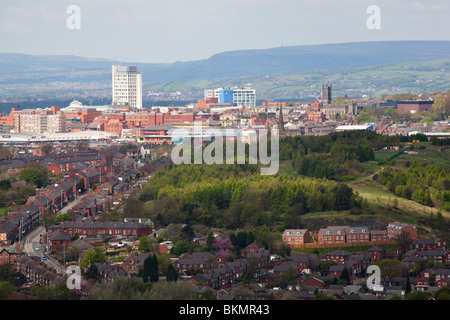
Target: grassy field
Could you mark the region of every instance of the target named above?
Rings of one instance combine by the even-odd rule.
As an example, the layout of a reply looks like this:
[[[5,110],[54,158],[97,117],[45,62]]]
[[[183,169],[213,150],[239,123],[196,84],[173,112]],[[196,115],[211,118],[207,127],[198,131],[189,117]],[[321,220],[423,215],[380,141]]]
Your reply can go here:
[[[279,166],[279,174],[282,175],[294,176],[295,177],[302,176],[293,168],[292,164],[292,160],[288,160],[286,161],[280,161]]]
[[[399,197],[385,189],[383,186],[369,178],[370,179],[353,181],[348,183],[354,191],[367,200],[374,210],[380,211],[376,213],[388,216],[392,216],[392,214],[396,214],[399,221],[410,223],[416,223],[418,219],[431,214],[436,214],[440,209],[425,206],[410,200]],[[440,210],[445,217],[450,218],[450,213]]]
[[[396,158],[396,162],[402,162],[418,160],[428,163],[445,164],[450,164],[450,148],[446,148],[441,146],[435,146],[430,143],[432,142],[419,142],[417,143],[411,143],[411,145],[414,149],[408,152],[403,153],[403,154]]]
[[[446,219],[450,219],[450,212],[437,208],[424,206],[418,203],[395,195],[387,190],[384,186],[373,180],[373,174],[383,169],[380,164],[378,171],[373,164],[374,171],[366,173],[366,177],[360,177],[357,180],[348,182],[348,185],[352,187],[354,191],[367,200],[371,210],[376,216],[393,219],[402,222],[420,225],[423,220],[435,216],[439,211]],[[430,142],[414,143],[415,150],[422,146],[420,151],[421,156],[405,153],[394,159],[397,165],[401,165],[402,162],[418,160],[430,163],[448,163],[446,151],[430,144]],[[387,159],[396,153],[382,155],[377,151],[376,156],[377,160]],[[432,231],[430,228],[422,225],[421,227],[424,232]]]
[[[373,205],[377,207],[386,208],[397,211],[400,214],[408,214],[408,216],[399,218],[405,222],[412,222],[424,215],[436,214],[438,209],[425,206],[404,198],[399,197],[389,191],[382,185],[372,180],[373,174],[377,172],[383,168],[381,164],[372,163],[364,163],[364,167],[372,170],[367,170],[366,175],[354,181],[349,182],[349,185],[362,196],[368,200],[369,204]],[[417,160],[429,163],[444,164],[449,164],[447,159],[450,149],[444,150],[439,146],[434,146],[429,142],[411,143],[414,148],[413,152],[418,152],[418,154],[408,153],[403,153],[393,160],[398,166],[403,162]],[[390,158],[399,153],[394,151],[392,152],[376,152],[375,157],[376,161],[388,160]],[[450,213],[445,211],[441,210],[444,216],[450,218]]]

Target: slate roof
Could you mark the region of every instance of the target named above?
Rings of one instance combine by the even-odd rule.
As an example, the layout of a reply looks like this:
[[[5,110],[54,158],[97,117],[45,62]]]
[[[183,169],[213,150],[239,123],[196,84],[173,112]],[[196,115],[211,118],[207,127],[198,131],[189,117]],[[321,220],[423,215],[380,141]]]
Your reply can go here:
[[[339,250],[335,250],[326,254],[326,256],[350,256],[350,253],[347,252],[341,249],[337,249]]]
[[[55,227],[68,228],[114,228],[118,229],[123,228],[137,228],[142,226],[141,224],[134,222],[125,222],[121,221],[117,222],[105,221],[106,222],[98,221],[65,221]]]
[[[79,238],[72,242],[68,245],[69,248],[72,247],[82,250],[86,250],[92,248],[92,245],[91,245],[86,241],[82,239]]]
[[[415,244],[434,244],[440,240],[440,238],[433,238],[429,239],[421,239],[413,240],[412,243]]]
[[[318,231],[325,235],[344,235],[345,233],[345,228],[350,228],[347,226],[330,226],[326,228],[322,228]]]
[[[386,250],[383,248],[378,246],[374,246],[366,251],[369,251],[367,252],[379,251],[383,252]]]
[[[72,239],[72,237],[67,233],[61,231],[55,230],[57,231],[54,231],[49,234],[51,241],[68,241]]]
[[[304,229],[285,229],[282,235],[283,236],[304,236],[305,234],[308,230]]]

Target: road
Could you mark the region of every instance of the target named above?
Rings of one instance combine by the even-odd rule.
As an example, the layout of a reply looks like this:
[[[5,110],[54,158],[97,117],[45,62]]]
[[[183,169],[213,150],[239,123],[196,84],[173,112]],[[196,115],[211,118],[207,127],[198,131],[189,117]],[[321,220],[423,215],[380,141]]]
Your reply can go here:
[[[46,232],[44,227],[40,226],[28,234],[25,238],[22,243],[23,252],[29,256],[35,256],[39,257],[42,261],[46,263],[47,267],[55,269],[58,273],[65,275],[66,274],[66,270],[61,263],[60,263],[49,254],[47,246],[43,245],[42,237]],[[85,194],[78,197],[63,208],[56,215],[64,214],[82,201],[87,194]],[[44,258],[44,260],[41,259]]]
[[[78,204],[86,197],[88,193],[86,194],[78,196],[75,200],[74,200],[69,203],[58,212],[57,215],[65,214],[71,209]]]
[[[26,255],[31,256],[36,256],[40,258],[49,268],[53,268],[59,273],[64,275],[66,272],[65,268],[56,260],[49,255],[47,248],[41,241],[42,236],[45,232],[44,226],[40,226],[28,234],[25,238],[23,244],[23,251]],[[47,259],[42,260],[43,256]]]

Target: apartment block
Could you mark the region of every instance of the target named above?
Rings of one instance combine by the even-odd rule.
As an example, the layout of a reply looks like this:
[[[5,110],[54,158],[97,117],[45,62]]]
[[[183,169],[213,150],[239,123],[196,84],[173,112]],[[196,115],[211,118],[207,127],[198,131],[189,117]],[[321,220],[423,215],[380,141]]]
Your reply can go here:
[[[208,99],[217,99],[219,103],[233,103],[234,105],[246,107],[256,107],[256,90],[252,88],[247,87],[241,88],[233,87],[235,88],[222,88],[210,89],[204,90],[204,97],[205,101]]]
[[[248,107],[252,107],[256,106],[256,90],[251,88],[237,88],[233,89],[233,103],[237,105],[238,106]]]
[[[122,64],[117,65],[112,65],[112,103],[115,105],[127,105],[133,108],[142,109],[142,74],[137,71],[137,67],[133,66],[126,66]]]
[[[56,114],[52,114],[47,116],[47,127],[46,132],[57,133],[66,132],[66,117],[64,113],[62,112],[57,112]]]
[[[57,133],[66,132],[66,119],[65,114],[59,111],[54,111],[57,113],[53,113],[46,111],[42,111],[35,114],[21,114],[19,113],[15,114],[15,131],[22,133],[47,133],[45,132]]]

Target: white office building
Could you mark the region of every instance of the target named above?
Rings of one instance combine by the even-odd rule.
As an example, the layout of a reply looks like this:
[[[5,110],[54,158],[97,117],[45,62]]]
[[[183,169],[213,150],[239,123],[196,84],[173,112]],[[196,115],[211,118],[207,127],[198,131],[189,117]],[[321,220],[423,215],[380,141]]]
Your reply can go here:
[[[256,90],[251,88],[237,88],[233,89],[233,103],[237,105],[238,106],[251,107],[255,107],[256,105]]]
[[[137,71],[137,67],[133,66],[126,66],[122,64],[117,65],[112,65],[112,104],[117,105],[127,105],[133,108],[142,109],[142,74]]]
[[[205,100],[209,98],[220,98],[220,92],[222,91],[233,90],[233,102],[236,106],[251,107],[256,107],[256,90],[252,88],[244,87],[246,88],[236,88],[238,87],[230,88],[227,87],[223,88],[210,89],[204,90],[204,96]]]

